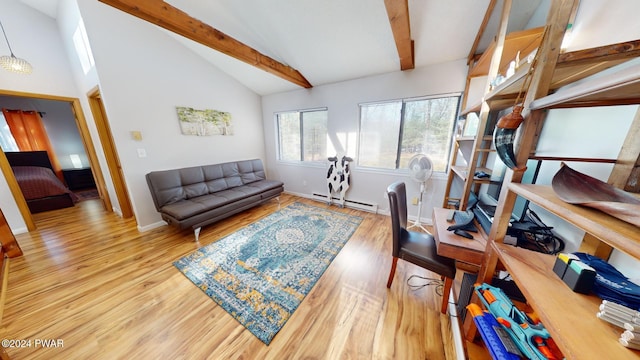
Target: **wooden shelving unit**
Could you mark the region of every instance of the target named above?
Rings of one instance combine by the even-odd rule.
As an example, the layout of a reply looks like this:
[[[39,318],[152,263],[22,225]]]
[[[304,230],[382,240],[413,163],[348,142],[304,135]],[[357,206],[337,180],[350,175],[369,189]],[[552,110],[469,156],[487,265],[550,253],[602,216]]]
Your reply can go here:
[[[633,41],[579,51],[565,53],[560,56],[550,84],[550,91],[555,91],[566,85],[571,89],[580,84],[585,87],[581,80],[628,61],[631,55],[640,56],[640,52],[636,49],[640,47],[640,43]],[[530,70],[531,64],[527,63],[519,67],[514,75],[508,78],[485,96],[485,100],[489,103],[491,110],[501,110],[513,105],[518,93],[522,88],[523,82],[526,75]],[[559,94],[555,94],[546,100],[539,99],[533,102],[539,105],[532,105],[530,109],[543,108],[550,108],[550,104],[555,101],[559,107],[592,106],[599,104],[610,105],[617,98],[627,98],[631,95],[638,95],[629,90],[626,94],[621,89],[617,89],[613,98],[607,99],[593,92],[589,97],[583,97],[580,101],[556,100],[565,96],[569,90],[563,89]],[[617,83],[615,78],[607,80],[611,89],[617,86],[633,89],[634,85],[631,81],[618,79],[618,81],[628,81],[624,84]],[[621,77],[634,71],[638,74],[638,67],[630,66]],[[613,56],[609,55],[620,49],[625,49],[625,55]],[[619,101],[615,104],[624,104],[635,103],[635,101],[629,102]],[[593,84],[594,87],[602,87],[604,84]]]
[[[531,104],[531,110],[544,109],[591,106],[636,104],[640,103],[640,57],[632,60],[628,60],[623,64],[619,64],[619,60],[610,62],[615,65],[608,66],[606,76],[596,74],[590,77],[584,77],[546,97],[534,100]],[[612,45],[612,49],[626,44],[630,47],[637,42],[632,42]]]
[[[591,234],[600,240],[633,257],[640,259],[640,228],[631,224],[608,215],[600,211],[591,208],[569,204],[563,201],[557,197],[551,186],[545,185],[536,185],[512,183],[509,186],[509,190],[528,199],[534,203],[544,208],[559,217]]]
[[[477,280],[489,282],[498,269],[506,269],[527,299],[528,304],[540,318],[567,359],[640,359],[640,351],[628,349],[617,343],[622,330],[597,318],[596,314],[601,298],[575,293],[552,272],[554,257],[503,243],[516,197],[521,196],[580,229],[593,238],[636,259],[640,259],[640,228],[594,209],[565,203],[557,197],[551,186],[520,184],[521,174],[508,171],[493,225],[489,234],[482,266]],[[532,71],[532,81],[524,105],[530,113],[521,127],[518,164],[535,155],[536,140],[548,109],[558,108],[634,104],[640,104],[640,40],[616,44],[562,54],[558,54],[560,43],[568,20],[577,3],[570,0],[553,0],[549,12],[547,36],[539,48],[545,61]],[[621,145],[620,157],[614,166],[612,178],[624,178],[626,182],[637,182],[639,176],[640,146],[637,140],[640,133],[640,110],[625,143]],[[529,64],[523,64],[514,75],[485,95],[485,104],[469,106],[469,110],[480,108],[494,111],[512,106],[529,68]],[[475,329],[465,321],[464,331],[467,340],[474,339]],[[625,181],[609,181],[619,187]]]
[[[492,170],[486,166],[488,153],[496,150],[491,149],[492,135],[484,135],[486,128],[485,126],[479,126],[477,136],[459,136],[454,138],[453,153],[449,167],[447,185],[443,207],[448,207],[448,205],[453,199],[450,195],[453,182],[458,179],[463,183],[465,187],[477,186],[491,182],[488,177],[479,177],[475,176],[475,172],[483,172],[491,176]],[[459,202],[458,209],[464,209],[466,202],[455,199]],[[458,164],[458,157],[461,153],[464,158],[463,165]],[[465,146],[468,153],[466,157],[464,153]]]
[[[468,181],[470,168],[468,165],[464,166],[451,164],[450,169],[455,175],[464,182]],[[478,148],[473,148],[472,151],[479,152],[484,152],[486,153],[494,151],[489,146],[492,141],[492,135],[485,135],[479,140],[484,143]],[[468,143],[471,148],[474,144],[476,136],[459,136],[454,139],[456,149],[460,148],[464,143]],[[473,173],[481,171],[491,175],[492,170],[484,166],[476,166]],[[473,181],[479,184],[490,182],[488,178],[481,178],[473,176],[472,182]],[[472,158],[473,154],[469,157]]]
[[[507,245],[497,242],[491,242],[491,249],[512,276],[532,307],[554,339],[567,359],[575,359],[584,358],[586,353],[594,358],[627,359],[637,359],[640,353],[620,346],[617,341],[623,330],[596,318],[601,299],[593,295],[585,295],[574,293],[552,270],[555,257]],[[566,203],[557,197],[550,186],[540,185],[530,185],[511,183],[508,190],[524,197],[578,227],[583,229],[612,246],[636,258],[640,258],[640,233],[638,227],[593,209]],[[571,311],[567,311],[567,303],[571,303]]]
[[[538,27],[536,28],[528,29],[521,31],[511,32],[505,36],[504,45],[498,72],[504,73],[510,62],[516,58],[519,52],[522,59],[539,47],[544,27]],[[472,77],[484,76],[488,75],[491,60],[495,53],[497,41],[493,41],[483,53],[468,75]]]
[[[499,263],[508,271],[562,351],[566,359],[583,359],[587,353],[592,358],[637,359],[640,355],[640,351],[625,348],[617,342],[623,330],[598,319],[595,315],[601,302],[600,298],[574,293],[552,271],[554,257],[503,244],[502,240],[506,231],[505,215],[510,213],[512,206],[506,199],[501,214],[496,214],[497,221],[493,225],[486,257],[480,277],[485,279],[495,272]],[[582,230],[599,241],[636,259],[640,259],[640,228],[594,209],[567,203],[558,198],[550,185],[534,185],[512,182],[502,189],[508,193],[505,199],[519,195]],[[584,106],[629,104],[640,103],[640,58],[627,63],[615,66],[603,73],[587,77],[554,93],[531,102],[532,111],[545,111],[552,108]],[[638,140],[631,134],[624,146]],[[639,146],[635,146],[633,159],[638,159]],[[571,311],[567,311],[567,303],[571,303]]]
[[[493,252],[497,253],[500,261],[510,273],[527,299],[529,304],[535,311],[567,359],[636,359],[639,355],[635,352],[621,346],[617,340],[620,336],[621,330],[597,318],[598,307],[601,301],[598,297],[576,294],[552,271],[554,256],[543,254],[495,242],[491,244]]]
[[[452,202],[457,200],[459,210],[466,209],[469,191],[477,192],[481,184],[489,183],[489,178],[480,178],[468,175],[481,171],[491,175],[491,169],[487,167],[487,156],[491,149],[492,140],[491,131],[486,130],[488,126],[494,126],[488,120],[488,111],[496,109],[483,108],[483,103],[477,103],[461,111],[461,115],[465,116],[472,112],[478,113],[480,119],[476,135],[472,137],[461,137],[454,139],[453,153],[445,191],[444,207],[449,207]],[[513,32],[506,34],[506,23],[496,38],[482,54],[469,70],[468,78],[487,76],[487,90],[491,79],[499,73],[504,74],[511,61],[516,61],[519,54],[522,60],[538,48],[543,36],[544,27],[540,27]],[[465,165],[461,166],[457,163],[459,151],[462,147],[462,142],[473,141],[471,153],[464,159]],[[452,184],[456,179],[460,179],[463,185],[462,196],[458,199],[451,197]],[[503,101],[504,105],[513,105],[513,98]],[[522,67],[510,79],[514,78],[523,71]],[[503,51],[497,52],[497,48]]]

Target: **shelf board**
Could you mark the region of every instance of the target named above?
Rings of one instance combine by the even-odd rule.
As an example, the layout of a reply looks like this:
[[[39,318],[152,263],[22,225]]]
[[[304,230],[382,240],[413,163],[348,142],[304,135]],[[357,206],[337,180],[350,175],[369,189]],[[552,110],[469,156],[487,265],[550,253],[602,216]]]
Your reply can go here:
[[[585,106],[619,105],[628,104],[637,104],[640,100],[640,59],[634,59],[610,69],[601,74],[593,75],[559,89],[557,92],[542,98],[536,100],[531,103],[531,109],[547,109],[551,108]]]
[[[468,107],[461,112],[460,115],[466,116],[468,114],[472,112],[480,112],[482,104],[481,102],[478,102]]]
[[[488,153],[497,151],[495,149],[487,148],[480,148],[482,149],[477,149],[478,152],[484,152]]]
[[[473,141],[477,138],[474,136],[460,136],[455,139],[460,142],[465,141]],[[482,141],[491,141],[493,140],[493,136],[491,135],[485,135],[482,137]]]
[[[527,299],[529,304],[535,311],[553,338],[557,339],[556,343],[567,359],[582,359],[586,358],[603,359],[637,359],[640,352],[625,348],[618,343],[618,339],[623,330],[597,318],[596,315],[601,299],[593,295],[585,295],[573,292],[552,270],[555,257],[548,255],[500,243],[492,242],[492,249],[497,252],[499,258]]]
[[[518,68],[514,74],[489,92],[485,97],[487,102],[489,103],[492,110],[497,109],[502,109],[513,105],[518,94],[522,89],[523,93],[528,89],[523,89],[522,86],[526,76],[531,67],[531,63],[524,63]]]
[[[539,46],[542,38],[544,27],[538,27],[521,31],[517,31],[506,34],[505,38],[504,47],[500,62],[499,71],[502,72],[507,68],[509,63],[515,59],[519,50],[522,57],[526,56]],[[487,76],[491,61],[496,45],[494,40],[480,57],[469,74],[470,77]]]
[[[569,204],[558,198],[550,185],[534,185],[528,184],[510,183],[508,189],[553,213],[561,218],[596,237],[603,242],[635,258],[640,258],[640,228],[632,224],[618,219],[598,210],[583,206]]]
[[[451,169],[456,175],[464,181],[466,181],[468,173],[468,168],[465,166],[452,166]]]
[[[452,166],[451,169],[456,175],[464,181],[466,181],[468,174],[468,170],[470,169],[466,166]],[[490,183],[490,178],[480,178],[474,177],[474,182],[481,183]],[[476,171],[482,171],[490,175],[492,173],[491,169],[483,167],[476,167]]]
[[[636,103],[640,101],[640,67],[634,67],[623,72],[612,71],[613,75],[601,76],[601,72],[629,61],[630,58],[640,56],[640,40],[636,40],[583,50],[564,53],[559,56],[550,86],[551,95],[536,100],[531,103],[530,109],[561,107],[612,105]],[[519,67],[514,75],[488,93],[485,98],[492,110],[501,110],[514,105],[515,100],[530,66],[528,63]],[[626,69],[623,64],[620,69]]]

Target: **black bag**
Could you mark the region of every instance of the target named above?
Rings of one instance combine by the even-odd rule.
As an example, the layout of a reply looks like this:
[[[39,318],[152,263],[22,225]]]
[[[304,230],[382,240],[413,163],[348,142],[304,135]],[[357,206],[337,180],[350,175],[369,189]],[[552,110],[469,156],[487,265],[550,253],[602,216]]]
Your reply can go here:
[[[560,252],[564,249],[565,245],[564,241],[552,232],[553,227],[546,226],[532,210],[527,209],[524,221],[517,222],[512,224],[506,232],[517,239],[517,246],[531,250],[547,254],[556,254]]]

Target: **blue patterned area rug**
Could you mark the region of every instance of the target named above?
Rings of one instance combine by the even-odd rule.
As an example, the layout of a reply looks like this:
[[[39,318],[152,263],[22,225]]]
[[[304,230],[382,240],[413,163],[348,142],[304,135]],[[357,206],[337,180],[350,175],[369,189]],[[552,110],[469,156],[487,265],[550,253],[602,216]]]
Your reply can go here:
[[[362,218],[296,202],[216,242],[206,246],[173,263],[182,273],[258,338],[268,345],[276,334],[284,325],[360,224]]]

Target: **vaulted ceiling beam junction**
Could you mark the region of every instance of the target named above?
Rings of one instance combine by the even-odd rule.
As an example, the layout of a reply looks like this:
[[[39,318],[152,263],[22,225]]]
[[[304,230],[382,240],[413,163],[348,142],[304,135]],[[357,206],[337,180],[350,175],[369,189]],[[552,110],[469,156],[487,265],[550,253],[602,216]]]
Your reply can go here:
[[[408,5],[408,0],[384,0],[392,31],[400,59],[401,70],[409,70],[415,68],[414,48],[414,43],[411,38],[410,21]]]
[[[128,0],[98,0],[101,2],[127,13],[197,42],[218,51],[305,88],[313,87],[304,76],[295,69],[261,53],[256,50],[197,19],[161,0],[148,0],[144,1]]]

